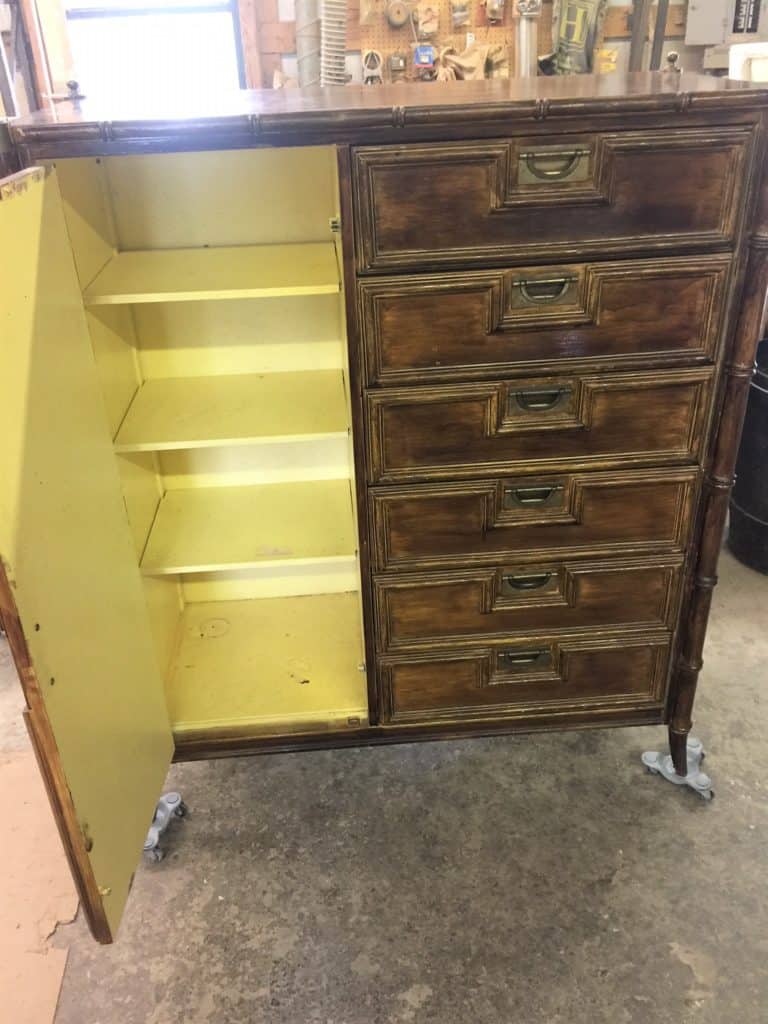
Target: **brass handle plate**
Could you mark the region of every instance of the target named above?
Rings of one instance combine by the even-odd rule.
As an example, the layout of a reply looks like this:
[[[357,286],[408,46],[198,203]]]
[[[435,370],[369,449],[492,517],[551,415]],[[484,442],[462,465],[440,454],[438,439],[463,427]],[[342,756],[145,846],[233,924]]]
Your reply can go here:
[[[551,651],[547,648],[502,651],[498,652],[498,663],[500,667],[515,670],[522,670],[542,667],[549,664],[551,660]]]
[[[563,485],[557,484],[544,484],[531,486],[509,487],[504,489],[504,508],[521,508],[544,507],[554,504],[554,499],[559,498],[563,491]]]
[[[551,304],[562,300],[568,292],[572,283],[578,279],[575,275],[548,279],[520,279],[514,283],[519,287],[522,299],[527,303],[532,305]]]
[[[503,577],[503,585],[507,588],[517,591],[531,591],[540,589],[548,584],[552,579],[554,574],[551,572],[542,572],[544,573],[529,574],[509,575]]]
[[[571,388],[566,386],[526,389],[515,391],[510,394],[510,404],[513,400],[518,407],[526,411],[539,412],[547,412],[556,408],[562,403],[563,399],[571,393]]]
[[[522,152],[518,157],[523,166],[521,170],[525,173],[520,174],[521,184],[529,183],[573,180],[578,171],[580,180],[585,177],[584,159],[589,157],[590,149],[580,147],[570,150],[546,150]]]

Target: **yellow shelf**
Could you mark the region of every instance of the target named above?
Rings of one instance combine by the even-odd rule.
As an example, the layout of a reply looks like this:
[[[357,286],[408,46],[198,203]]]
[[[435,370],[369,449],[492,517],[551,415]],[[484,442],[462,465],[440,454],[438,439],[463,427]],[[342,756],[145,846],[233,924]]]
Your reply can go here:
[[[173,575],[253,568],[270,564],[314,565],[355,559],[356,546],[350,483],[347,479],[235,487],[194,488],[168,491],[160,503],[141,563],[143,574],[153,576]]]
[[[308,727],[332,724],[349,725],[349,719],[359,719],[359,726],[367,723],[367,700],[365,674],[360,671],[362,648],[358,593],[241,601],[210,602],[187,605],[182,620],[177,651],[167,683],[167,700],[174,733],[239,726],[278,732],[281,724],[289,728],[306,723]]]
[[[120,453],[169,450],[248,443],[309,440],[348,433],[344,384],[341,370],[158,379],[145,382],[135,396],[115,439],[115,450]]]
[[[84,292],[84,302],[89,306],[122,304],[329,294],[340,292],[339,275],[333,243],[321,243],[133,251],[123,251],[115,254]]]

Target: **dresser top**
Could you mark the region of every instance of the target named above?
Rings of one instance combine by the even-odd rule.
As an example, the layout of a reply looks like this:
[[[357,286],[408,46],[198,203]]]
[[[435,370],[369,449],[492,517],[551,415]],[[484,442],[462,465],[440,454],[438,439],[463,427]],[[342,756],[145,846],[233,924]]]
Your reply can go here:
[[[156,102],[148,112],[136,101],[106,108],[95,101],[64,102],[11,122],[11,137],[33,157],[217,148],[295,142],[363,141],[382,133],[409,138],[428,129],[457,130],[463,125],[511,128],[550,119],[597,117],[620,113],[664,113],[755,108],[768,104],[768,89],[751,83],[690,73],[665,71],[601,75],[583,75],[436,83],[419,83],[276,90],[250,90],[185,99],[185,104]]]

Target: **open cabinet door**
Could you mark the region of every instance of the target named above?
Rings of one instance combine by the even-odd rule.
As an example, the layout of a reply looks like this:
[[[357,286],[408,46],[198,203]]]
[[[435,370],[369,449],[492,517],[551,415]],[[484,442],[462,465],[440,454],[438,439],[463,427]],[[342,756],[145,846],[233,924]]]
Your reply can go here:
[[[108,943],[115,934],[173,751],[161,676],[152,643],[144,599],[55,175],[34,167],[0,182],[0,608],[26,699],[26,720],[84,910],[95,938]]]

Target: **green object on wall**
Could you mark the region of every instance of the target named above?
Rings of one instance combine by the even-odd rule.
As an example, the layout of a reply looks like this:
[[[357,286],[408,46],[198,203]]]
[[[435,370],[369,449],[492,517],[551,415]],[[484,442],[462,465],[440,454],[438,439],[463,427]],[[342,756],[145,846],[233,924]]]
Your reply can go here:
[[[608,0],[554,0],[552,31],[554,48],[552,53],[539,59],[540,70],[546,75],[559,75],[579,73],[589,73],[593,72],[595,43],[598,38]]]

